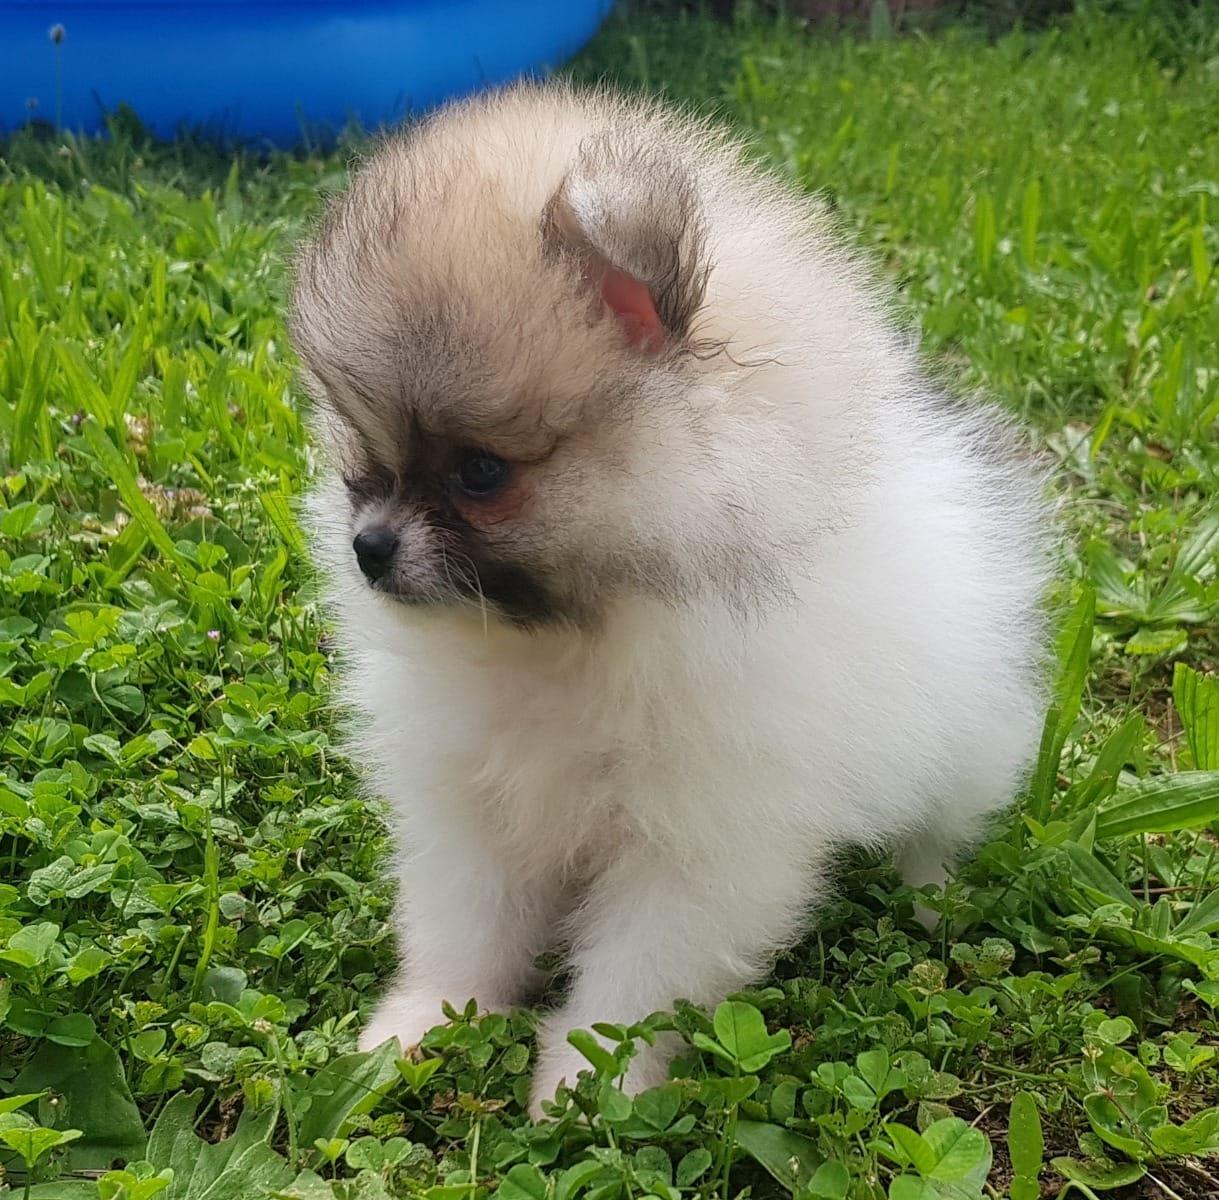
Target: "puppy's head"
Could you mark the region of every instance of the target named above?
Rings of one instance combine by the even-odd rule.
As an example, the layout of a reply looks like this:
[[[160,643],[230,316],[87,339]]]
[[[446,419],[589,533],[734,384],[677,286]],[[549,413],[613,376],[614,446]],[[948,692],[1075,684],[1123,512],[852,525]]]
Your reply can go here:
[[[635,593],[678,603],[706,589],[739,594],[759,583],[758,536],[748,528],[740,463],[726,460],[714,421],[715,373],[697,339],[711,265],[697,169],[669,125],[633,129],[629,112],[583,104],[565,92],[534,92],[459,107],[380,147],[334,205],[298,263],[292,332],[319,407],[318,424],[345,486],[343,569],[361,577],[360,586],[405,605],[474,605],[516,625],[595,624],[608,602]]]

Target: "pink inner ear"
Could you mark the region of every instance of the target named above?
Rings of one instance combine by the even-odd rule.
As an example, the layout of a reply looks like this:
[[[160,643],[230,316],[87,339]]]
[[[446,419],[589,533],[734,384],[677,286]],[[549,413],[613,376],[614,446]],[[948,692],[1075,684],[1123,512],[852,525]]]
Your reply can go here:
[[[647,353],[656,354],[663,348],[664,330],[647,286],[632,276],[610,265],[601,280],[601,292],[603,299],[616,316],[626,333],[630,344]]]

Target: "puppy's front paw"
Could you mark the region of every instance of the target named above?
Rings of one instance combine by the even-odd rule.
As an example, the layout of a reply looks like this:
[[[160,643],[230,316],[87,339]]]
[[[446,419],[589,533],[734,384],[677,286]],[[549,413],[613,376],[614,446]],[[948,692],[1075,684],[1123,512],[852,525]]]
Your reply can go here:
[[[580,1072],[592,1069],[587,1060],[572,1048],[562,1047],[549,1052],[543,1047],[533,1076],[528,1113],[534,1122],[547,1119],[542,1106],[555,1100],[555,1093],[562,1084],[574,1088]]]
[[[390,1039],[396,1039],[403,1054],[411,1054],[429,1030],[446,1022],[440,997],[424,996],[408,992],[398,993],[391,992],[383,998],[366,1027],[360,1033],[357,1044],[360,1051],[372,1050]]]
[[[531,1089],[529,1116],[535,1121],[546,1119],[542,1109],[543,1103],[553,1101],[559,1085],[574,1087],[580,1073],[592,1069],[587,1059],[567,1043],[564,1033],[561,1043],[554,1043],[552,1030],[542,1037]],[[680,1044],[680,1039],[670,1035],[661,1035],[653,1047],[639,1040],[621,1085],[626,1094],[633,1096],[652,1087],[661,1086],[668,1078],[668,1065]]]

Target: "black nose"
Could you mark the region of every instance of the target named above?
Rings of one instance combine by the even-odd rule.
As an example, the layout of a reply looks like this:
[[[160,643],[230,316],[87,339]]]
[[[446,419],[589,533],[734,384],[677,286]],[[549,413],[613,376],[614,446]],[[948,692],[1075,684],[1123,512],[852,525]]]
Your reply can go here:
[[[370,581],[378,580],[387,574],[392,566],[393,558],[398,546],[398,537],[394,531],[385,527],[373,527],[362,531],[354,537],[353,546],[360,569]]]

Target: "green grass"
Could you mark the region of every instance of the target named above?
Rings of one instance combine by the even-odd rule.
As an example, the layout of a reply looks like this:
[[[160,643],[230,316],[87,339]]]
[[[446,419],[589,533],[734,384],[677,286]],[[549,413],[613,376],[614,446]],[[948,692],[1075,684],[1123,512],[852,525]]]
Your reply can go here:
[[[812,40],[788,23],[639,20],[611,25],[574,69],[668,92],[737,121],[784,173],[833,197],[847,234],[872,250],[932,353],[1028,420],[1058,465],[1071,545],[1062,588],[1064,674],[1030,795],[936,904],[950,918],[929,938],[910,919],[912,900],[885,863],[855,862],[809,938],[763,986],[711,1016],[683,1008],[671,1019],[691,1042],[681,1082],[629,1103],[613,1085],[622,1057],[603,1052],[566,1118],[534,1130],[522,1115],[530,1052],[528,1015],[457,1018],[430,1036],[424,1063],[353,1053],[355,1029],[392,965],[378,810],[332,748],[328,648],[293,510],[309,471],[307,446],[282,319],[287,249],[343,172],[343,155],[230,159],[188,142],[152,147],[125,121],[108,144],[21,135],[0,150],[0,1159],[17,1194],[45,1197],[424,1197],[428,1200],[607,1200],[752,1195],[905,1200],[1059,1193],[1202,1197],[1219,1191],[1219,823],[1217,419],[1219,415],[1219,135],[1215,41],[1128,21],[1081,19],[1059,32],[987,42],[961,32],[908,40]],[[116,1159],[136,1165],[96,1179]]]

